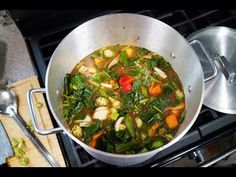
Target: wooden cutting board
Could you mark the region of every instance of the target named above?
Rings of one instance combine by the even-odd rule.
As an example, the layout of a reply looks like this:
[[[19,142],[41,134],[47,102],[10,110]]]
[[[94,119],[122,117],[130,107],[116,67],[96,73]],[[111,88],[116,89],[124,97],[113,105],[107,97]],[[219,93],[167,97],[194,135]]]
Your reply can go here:
[[[49,163],[45,159],[37,150],[21,129],[12,118],[0,115],[0,119],[2,122],[8,134],[9,138],[23,138],[25,142],[26,146],[24,149],[25,153],[25,156],[29,158],[30,163],[27,165],[25,167],[51,167]],[[18,111],[19,115],[24,119],[26,123],[30,121],[31,117],[29,112],[27,98],[27,92],[32,88],[39,88],[40,86],[38,81],[37,76],[35,76],[22,80],[10,85],[7,87],[11,88],[18,98],[18,106],[19,104]],[[60,166],[65,167],[65,162],[58,142],[57,138],[55,134],[45,136],[36,134],[36,135],[46,148],[55,158],[60,165]],[[39,102],[43,105],[41,108],[36,108],[36,115],[40,126],[44,129],[53,128],[52,122],[47,109],[44,98],[42,94],[34,94],[34,103]],[[24,166],[20,164],[19,160],[15,157],[11,157],[7,159],[8,167],[24,167]]]

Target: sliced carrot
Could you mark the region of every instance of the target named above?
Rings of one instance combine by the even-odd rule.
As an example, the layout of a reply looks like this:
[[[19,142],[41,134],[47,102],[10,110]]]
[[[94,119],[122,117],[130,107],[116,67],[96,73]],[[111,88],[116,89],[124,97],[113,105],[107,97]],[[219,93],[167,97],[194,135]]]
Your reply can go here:
[[[177,116],[174,114],[172,114],[166,117],[166,122],[168,126],[168,127],[172,129],[172,128],[176,128],[179,124]]]
[[[156,82],[152,82],[152,83],[148,90],[150,95],[155,96],[159,96],[157,95],[161,94],[162,89],[161,88],[160,84],[159,84]]]
[[[94,148],[96,147],[96,145],[98,138],[104,134],[106,134],[105,130],[104,132],[103,130],[102,132],[100,132],[96,134],[93,135],[89,144],[89,146],[90,146]]]

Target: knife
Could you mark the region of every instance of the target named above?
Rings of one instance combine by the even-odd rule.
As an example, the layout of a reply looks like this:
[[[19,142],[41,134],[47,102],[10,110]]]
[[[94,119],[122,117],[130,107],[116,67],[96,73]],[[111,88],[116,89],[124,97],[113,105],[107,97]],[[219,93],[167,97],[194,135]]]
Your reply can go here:
[[[6,159],[9,157],[14,155],[14,152],[12,148],[11,143],[4,127],[1,121],[0,122],[0,150],[1,148],[0,153],[0,167],[2,166],[7,167]]]

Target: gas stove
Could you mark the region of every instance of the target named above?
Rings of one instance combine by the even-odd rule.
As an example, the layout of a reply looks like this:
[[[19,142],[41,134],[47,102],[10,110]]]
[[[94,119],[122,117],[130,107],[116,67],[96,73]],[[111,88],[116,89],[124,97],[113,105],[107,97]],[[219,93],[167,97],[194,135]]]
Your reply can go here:
[[[209,26],[224,26],[236,28],[236,11],[232,10],[84,10],[62,11],[21,11],[11,10],[9,12],[16,24],[23,35],[25,40],[40,81],[41,86],[44,87],[46,70],[52,54],[55,49],[62,39],[71,31],[79,25],[86,21],[95,17],[107,14],[127,12],[146,15],[160,20],[176,29],[179,33],[186,37],[196,30]],[[221,113],[213,110],[203,105],[196,121],[192,127],[182,139],[167,149],[163,150],[159,154],[148,160],[140,164],[135,165],[135,167],[144,166],[150,167],[173,166],[176,162],[189,161],[189,166],[210,166],[234,153],[236,144],[234,132],[236,131],[236,115],[230,115]],[[67,166],[74,167],[104,167],[109,165],[99,161],[91,156],[79,145],[72,140],[66,135],[58,133],[57,137],[60,143]],[[53,125],[57,126],[55,120]]]

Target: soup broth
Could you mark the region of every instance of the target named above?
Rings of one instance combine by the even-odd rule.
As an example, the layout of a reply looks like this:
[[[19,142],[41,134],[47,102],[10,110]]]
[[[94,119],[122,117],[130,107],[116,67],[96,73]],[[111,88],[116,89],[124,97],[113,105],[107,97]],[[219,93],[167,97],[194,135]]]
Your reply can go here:
[[[71,72],[65,75],[64,82],[64,89],[62,97],[62,104],[65,122],[68,124],[73,135],[85,143],[94,148],[104,151],[119,154],[130,154],[143,153],[160,147],[172,140],[185,117],[185,98],[181,81],[171,65],[161,56],[144,48],[127,45],[115,45],[102,48],[92,53],[83,59],[75,66]]]

